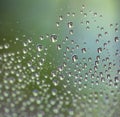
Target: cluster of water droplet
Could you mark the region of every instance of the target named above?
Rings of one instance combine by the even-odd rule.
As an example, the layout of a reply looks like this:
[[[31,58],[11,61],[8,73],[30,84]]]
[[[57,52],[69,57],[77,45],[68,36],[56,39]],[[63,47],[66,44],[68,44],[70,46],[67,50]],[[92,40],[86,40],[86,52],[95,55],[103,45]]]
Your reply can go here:
[[[111,32],[106,32],[106,30],[95,22],[99,19],[104,17],[93,11],[85,12],[85,7],[86,6],[82,5],[82,10],[79,11],[79,14],[68,12],[65,17],[61,15],[56,23],[58,33],[49,34],[40,36],[36,42],[31,38],[24,35],[11,40],[3,38],[3,44],[0,44],[0,86],[0,116],[21,117],[84,117],[89,114],[89,117],[93,117],[95,112],[96,117],[109,115],[115,112],[110,110],[117,105],[119,106],[118,98],[120,97],[120,55],[120,41],[118,32],[119,32],[119,24],[110,24],[109,28]],[[84,17],[84,19],[76,20],[76,15],[80,17]],[[115,31],[111,37],[110,33],[114,31]],[[91,14],[93,18],[89,20]],[[63,23],[64,27],[61,27]],[[98,31],[99,33],[95,33]],[[98,30],[95,32],[93,31]]]

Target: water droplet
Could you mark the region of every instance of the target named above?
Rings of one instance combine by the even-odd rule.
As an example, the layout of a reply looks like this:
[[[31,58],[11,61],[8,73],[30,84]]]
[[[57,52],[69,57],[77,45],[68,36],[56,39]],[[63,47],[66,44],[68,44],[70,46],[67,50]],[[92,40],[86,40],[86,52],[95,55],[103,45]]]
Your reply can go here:
[[[61,45],[59,45],[61,44],[57,45],[57,49],[60,50],[61,49]]]
[[[81,49],[82,53],[86,53],[87,49],[86,51],[86,48],[83,48]]]
[[[73,18],[75,15],[75,13],[72,13]]]
[[[104,15],[100,15],[100,18],[104,17],[102,16]]]
[[[77,55],[73,55],[72,57],[72,61],[75,62],[78,60],[78,56]]]
[[[118,36],[117,38],[116,36],[114,39],[115,42],[118,42],[119,40]]]
[[[102,34],[98,34],[98,38],[102,38]]]
[[[88,26],[87,25],[86,30],[90,30],[90,27]]]
[[[84,17],[87,17],[87,13],[84,13]]]
[[[120,70],[119,70],[117,72],[120,76]]]
[[[23,46],[25,47],[29,45],[28,44],[27,42],[23,42]]]
[[[83,14],[83,10],[81,10],[80,13]]]
[[[73,34],[73,30],[71,30],[68,32],[72,35]]]
[[[60,22],[56,22],[56,25],[58,28],[60,24],[58,23]]]
[[[89,25],[89,21],[86,21],[86,24]]]
[[[69,13],[68,11],[67,16],[70,16],[70,12]]]
[[[68,28],[72,28],[73,26],[73,22],[68,22]]]
[[[33,89],[33,94],[35,97],[38,96],[38,92],[39,92],[36,88],[34,91]]]
[[[103,33],[106,35],[108,35],[108,32]]]
[[[94,14],[95,18],[97,15],[96,11]]]
[[[45,38],[42,36],[40,36],[40,40],[43,40]]]
[[[57,79],[53,79],[52,81],[55,87],[56,86],[60,83],[59,82]]]
[[[53,43],[57,41],[57,35],[56,34],[52,34],[51,36],[51,40]]]
[[[104,29],[104,27],[101,27],[101,31],[105,30]]]
[[[59,16],[60,21],[64,20],[63,19],[63,16]]]
[[[8,49],[10,45],[7,43],[4,45],[5,50],[6,49]]]
[[[54,97],[57,93],[57,89],[53,88],[55,89],[52,89],[52,94]]]
[[[110,24],[110,27],[113,27],[113,24]]]
[[[118,32],[118,28],[115,28],[115,32]]]
[[[99,53],[102,53],[102,48],[101,47],[97,49],[98,54]]]
[[[40,51],[44,50],[43,49],[43,45],[38,44],[37,46],[37,50]]]
[[[85,7],[85,5],[82,5],[82,9],[86,8]]]
[[[96,43],[99,43],[99,41],[100,40],[96,39]]]
[[[0,50],[4,49],[3,48],[2,44],[1,46],[0,44]]]
[[[29,44],[30,43],[32,42],[32,39],[29,39],[27,40]]]

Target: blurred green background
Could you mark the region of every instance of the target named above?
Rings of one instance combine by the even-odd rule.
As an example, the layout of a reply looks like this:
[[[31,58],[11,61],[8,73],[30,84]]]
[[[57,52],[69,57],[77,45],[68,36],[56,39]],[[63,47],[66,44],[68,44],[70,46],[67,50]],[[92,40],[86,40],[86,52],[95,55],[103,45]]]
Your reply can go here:
[[[120,20],[119,9],[120,1],[118,0],[88,0],[39,0],[0,0],[0,117],[102,117],[120,117],[119,107],[120,109],[120,40],[120,32],[119,26]],[[70,28],[68,22],[73,22]],[[54,36],[56,36],[56,41]]]

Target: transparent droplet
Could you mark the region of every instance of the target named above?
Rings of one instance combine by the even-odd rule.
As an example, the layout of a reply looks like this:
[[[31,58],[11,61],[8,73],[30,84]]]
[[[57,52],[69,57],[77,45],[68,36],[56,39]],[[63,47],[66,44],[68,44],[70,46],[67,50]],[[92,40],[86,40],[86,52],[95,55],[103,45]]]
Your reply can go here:
[[[120,76],[120,70],[117,70],[117,72]]]
[[[20,38],[16,37],[15,40],[18,41],[19,39]]]
[[[30,43],[32,42],[32,39],[29,39],[27,40],[29,44]]]
[[[85,7],[85,5],[82,5],[82,9],[86,8]]]
[[[68,28],[72,28],[73,26],[73,22],[68,22]]]
[[[84,13],[84,17],[87,17],[87,13]]]
[[[43,45],[38,44],[37,46],[37,50],[40,51],[44,50],[43,49]]]
[[[89,25],[89,21],[86,21],[86,24]]]
[[[53,43],[57,41],[57,35],[56,34],[52,34],[51,36],[51,40]]]
[[[38,96],[38,92],[39,92],[36,88],[34,91],[33,89],[33,94],[35,97]]]
[[[23,42],[23,46],[25,47],[29,45],[28,44],[27,42]]]
[[[73,30],[71,30],[68,32],[72,35],[73,34]]]
[[[115,28],[115,32],[118,32],[118,28]]]
[[[73,55],[72,57],[72,61],[75,62],[78,60],[78,56],[77,55]]]
[[[25,48],[23,50],[24,55],[25,54],[29,51]]]
[[[102,34],[98,34],[98,38],[102,38]]]
[[[99,41],[100,40],[96,39],[96,43],[99,43]]]
[[[55,89],[52,89],[52,94],[54,97],[57,93],[57,89],[53,88]]]
[[[110,27],[113,27],[113,24],[110,24]]]
[[[90,30],[90,27],[88,26],[87,25],[86,30]]]
[[[96,11],[94,14],[95,18],[97,15]]]
[[[75,15],[75,13],[72,13],[73,18]]]
[[[45,38],[42,36],[40,36],[40,40],[43,40]]]
[[[46,34],[46,38],[50,37],[49,36],[49,34]]]
[[[81,10],[80,13],[83,14],[83,10]]]
[[[107,45],[107,43],[102,44],[104,45],[105,48]]]
[[[69,13],[68,11],[67,16],[70,16],[70,12]]]
[[[103,29],[105,28],[101,27],[101,31],[105,30]]]
[[[63,19],[63,16],[59,16],[60,21],[64,20]]]
[[[102,48],[101,47],[97,49],[98,54],[99,53],[102,53]]]
[[[108,32],[103,33],[106,35],[108,35]]]
[[[78,45],[76,45],[76,47],[78,50],[80,46]]]
[[[61,44],[57,45],[57,50],[60,50],[61,49],[61,45],[59,45]]]
[[[4,49],[3,48],[2,44],[1,46],[0,44],[0,50]]]
[[[58,23],[60,22],[56,22],[56,25],[58,28],[60,24]]]
[[[56,86],[57,86],[59,82],[58,81],[57,79],[53,79],[52,81],[55,87]]]
[[[92,60],[92,58],[90,56],[88,59],[88,62],[91,62]]]
[[[118,36],[117,38],[116,36],[114,39],[115,42],[118,42],[119,40]]]
[[[8,49],[10,45],[7,43],[4,45],[5,50],[6,49]]]
[[[81,49],[82,53],[86,53],[87,49],[86,51],[86,48],[83,48]]]

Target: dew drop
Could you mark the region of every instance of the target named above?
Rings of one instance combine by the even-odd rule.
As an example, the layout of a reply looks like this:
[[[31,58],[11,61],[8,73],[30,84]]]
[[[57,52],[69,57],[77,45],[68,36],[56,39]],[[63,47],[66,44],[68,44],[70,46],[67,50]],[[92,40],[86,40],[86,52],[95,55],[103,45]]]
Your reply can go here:
[[[87,25],[86,30],[90,30],[90,27],[88,26]]]
[[[102,48],[101,47],[97,49],[98,54],[99,53],[102,53]]]
[[[51,36],[51,40],[53,43],[57,41],[57,35],[56,34],[52,34]]]
[[[87,49],[86,51],[86,48],[83,48],[81,49],[82,53],[86,53]]]
[[[61,45],[59,45],[61,44],[57,45],[57,50],[61,50]]]
[[[73,22],[68,22],[68,28],[72,28],[73,26]]]
[[[60,21],[64,20],[63,19],[63,16],[59,16]]]
[[[56,25],[58,28],[60,24],[58,23],[60,22],[56,22]]]
[[[85,5],[82,5],[82,9],[86,8],[85,7]]]
[[[40,51],[44,50],[43,49],[43,45],[38,44],[37,46],[37,50]]]
[[[115,42],[118,42],[119,40],[118,36],[117,38],[116,36],[114,39]]]
[[[89,25],[89,21],[86,21],[86,24]]]
[[[78,56],[77,55],[73,55],[72,57],[72,61],[75,62],[78,60]]]
[[[110,24],[110,27],[113,27],[113,24]]]
[[[52,94],[54,97],[57,93],[57,89],[53,88],[55,89],[52,89]]]
[[[4,45],[5,50],[6,49],[8,49],[10,45],[7,43]]]
[[[71,30],[68,32],[72,35],[73,34],[73,30]]]
[[[69,13],[68,11],[67,16],[70,16],[70,12]]]
[[[73,18],[75,15],[75,13],[72,13]]]
[[[115,28],[115,32],[118,32],[118,28]]]
[[[102,38],[102,34],[98,34],[98,38]]]
[[[96,17],[97,15],[96,11],[93,15]]]

